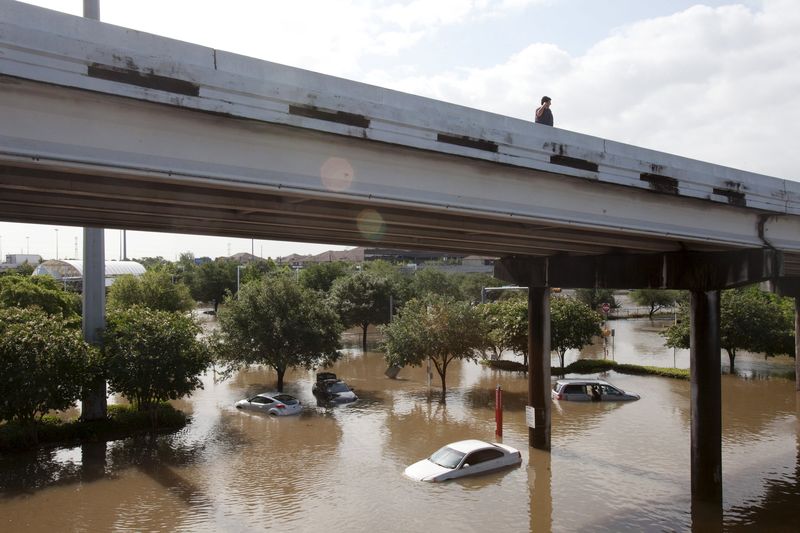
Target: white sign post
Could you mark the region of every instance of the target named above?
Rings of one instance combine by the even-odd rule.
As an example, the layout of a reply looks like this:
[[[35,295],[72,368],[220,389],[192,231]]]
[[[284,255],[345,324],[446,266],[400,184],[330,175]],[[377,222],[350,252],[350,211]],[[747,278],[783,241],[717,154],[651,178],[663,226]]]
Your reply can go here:
[[[533,406],[526,406],[526,423],[529,428],[536,429],[535,416],[535,410]]]

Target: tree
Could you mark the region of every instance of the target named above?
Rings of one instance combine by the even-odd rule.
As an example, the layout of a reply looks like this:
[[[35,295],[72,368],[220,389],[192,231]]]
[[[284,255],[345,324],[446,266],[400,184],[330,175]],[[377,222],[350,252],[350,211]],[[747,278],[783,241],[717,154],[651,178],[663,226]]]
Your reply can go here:
[[[217,356],[221,362],[236,367],[252,364],[263,364],[272,367],[277,373],[277,390],[283,391],[285,373],[289,368],[327,366],[339,358],[339,338],[343,328],[334,310],[326,304],[321,294],[303,287],[291,276],[284,275],[264,279],[250,283],[241,288],[237,298],[228,298],[219,316],[220,333],[215,341]]]
[[[463,297],[458,282],[454,277],[434,268],[424,268],[415,272],[410,285],[411,292],[414,297],[421,298],[428,294],[435,294],[459,300]]]
[[[462,297],[468,301],[477,303],[482,301],[482,289],[485,287],[495,287],[502,286],[504,283],[500,280],[490,275],[483,273],[467,273],[454,276],[458,284]]]
[[[342,261],[336,261],[332,262],[324,262],[312,264],[302,269],[299,274],[299,281],[305,287],[325,293],[329,292],[334,282],[338,279],[348,275],[351,265]]]
[[[660,309],[675,306],[680,296],[680,291],[672,290],[646,289],[637,289],[630,292],[631,300],[638,305],[648,307],[649,309],[648,314],[651,321],[654,313],[660,310]]]
[[[240,286],[252,281],[256,281],[264,277],[289,272],[289,267],[285,266],[280,267],[271,259],[258,259],[248,263],[240,268]]]
[[[613,293],[614,291],[610,289],[577,289],[575,292],[575,299],[585,304],[592,310],[596,310],[604,303],[608,303],[613,310],[619,307],[614,297]]]
[[[509,349],[523,356],[523,365],[528,366],[528,311],[527,300],[519,298],[514,298],[483,304],[479,308],[489,329],[488,338],[490,346],[494,347],[495,353],[499,356],[498,351]]]
[[[190,288],[192,295],[196,300],[214,303],[214,311],[218,312],[218,305],[228,292],[233,293],[237,290],[237,264],[226,260],[222,259],[204,263],[192,271]]]
[[[380,329],[385,336],[383,345],[388,364],[398,366],[420,366],[424,360],[431,360],[441,379],[443,396],[446,391],[446,375],[448,366],[454,359],[475,360],[484,347],[488,328],[477,310],[467,303],[434,294],[428,294],[425,298],[413,299],[404,305],[396,319]]]
[[[147,257],[136,259],[136,261],[144,266],[146,270],[158,270],[172,272],[176,271],[175,265],[167,260],[161,256],[155,257]]]
[[[0,277],[0,307],[15,308],[37,307],[51,315],[59,315],[65,318],[80,316],[81,308],[80,299],[78,295],[64,290],[51,276],[26,276],[11,275]]]
[[[551,324],[551,349],[557,352],[560,360],[561,373],[564,374],[564,360],[566,351],[570,349],[580,349],[584,346],[591,343],[593,337],[601,334],[600,326],[602,322],[602,317],[582,302],[570,297],[553,297],[550,304]]]
[[[389,320],[389,301],[393,294],[393,285],[388,278],[378,276],[370,272],[357,272],[351,276],[340,278],[333,284],[330,294],[331,300],[343,323],[347,327],[358,325],[362,328],[362,348],[366,353],[367,347],[367,329],[370,324],[386,324]]]
[[[211,361],[207,349],[199,339],[200,328],[190,316],[137,306],[109,313],[104,336],[104,360],[111,391],[122,394],[141,411],[154,412],[160,402],[189,395],[197,388],[202,388],[200,377]]]
[[[82,389],[92,376],[96,361],[96,352],[83,339],[80,331],[58,315],[51,315],[38,308],[0,309],[0,392],[0,419],[17,420],[27,424],[51,410],[63,410],[72,406],[81,396]]]
[[[19,275],[26,276],[31,276],[35,270],[35,266],[26,261],[23,264],[19,265],[15,268],[15,272]]]
[[[720,302],[720,347],[728,354],[731,374],[735,372],[735,360],[738,350],[744,350],[771,356],[793,352],[791,332],[793,328],[792,320],[786,311],[787,304],[781,302],[777,296],[761,291],[756,285],[747,287],[722,291]],[[670,347],[683,348],[690,348],[690,329],[689,306],[683,305],[679,314],[680,319],[662,333],[666,340],[665,344]]]
[[[172,312],[185,312],[195,308],[195,303],[187,286],[180,282],[174,283],[172,275],[164,271],[156,270],[149,270],[140,276],[126,275],[117,278],[108,293],[108,305],[110,309],[123,309],[138,305],[157,310]]]

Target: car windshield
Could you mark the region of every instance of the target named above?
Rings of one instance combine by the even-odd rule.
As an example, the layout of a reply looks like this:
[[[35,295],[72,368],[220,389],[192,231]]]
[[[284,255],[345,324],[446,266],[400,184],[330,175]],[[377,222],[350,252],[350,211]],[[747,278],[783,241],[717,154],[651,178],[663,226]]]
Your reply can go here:
[[[334,393],[338,393],[349,392],[350,390],[345,383],[341,382],[337,382],[328,386],[328,391]]]
[[[457,451],[446,446],[437,451],[429,457],[430,461],[440,466],[452,469],[456,468],[466,454]]]

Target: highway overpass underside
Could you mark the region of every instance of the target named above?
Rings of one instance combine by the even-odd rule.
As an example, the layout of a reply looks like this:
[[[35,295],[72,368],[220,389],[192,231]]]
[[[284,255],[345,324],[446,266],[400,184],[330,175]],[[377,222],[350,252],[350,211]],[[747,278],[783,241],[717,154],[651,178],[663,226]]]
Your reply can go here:
[[[550,450],[551,406],[550,287],[630,289],[644,288],[689,290],[690,296],[691,456],[691,486],[694,512],[703,513],[717,513],[721,525],[722,481],[721,448],[722,442],[720,336],[720,290],[771,280],[779,292],[795,298],[796,316],[800,316],[800,277],[782,277],[785,270],[785,259],[781,252],[768,249],[752,249],[734,252],[675,252],[655,254],[616,254],[592,256],[555,256],[543,258],[505,256],[495,267],[495,276],[528,288],[529,324],[528,350],[529,356],[529,403],[535,412],[535,427],[529,428],[530,446]],[[800,339],[800,317],[796,321],[796,339]]]

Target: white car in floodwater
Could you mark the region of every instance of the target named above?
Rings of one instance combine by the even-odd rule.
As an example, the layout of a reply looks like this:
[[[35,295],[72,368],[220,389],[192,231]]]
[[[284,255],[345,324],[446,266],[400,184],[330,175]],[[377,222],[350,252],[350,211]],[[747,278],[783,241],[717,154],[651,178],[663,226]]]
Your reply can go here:
[[[472,439],[455,442],[442,447],[428,458],[413,464],[405,469],[404,475],[414,480],[420,481],[437,482],[468,476],[486,473],[511,466],[519,465],[522,461],[520,451],[504,444],[492,443]]]
[[[245,409],[263,412],[273,416],[286,416],[299,414],[302,410],[302,406],[300,400],[288,394],[278,393],[279,394],[263,393],[247,399],[240,400],[234,405],[239,409]]]

